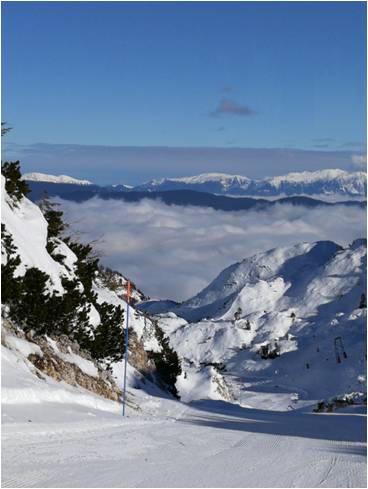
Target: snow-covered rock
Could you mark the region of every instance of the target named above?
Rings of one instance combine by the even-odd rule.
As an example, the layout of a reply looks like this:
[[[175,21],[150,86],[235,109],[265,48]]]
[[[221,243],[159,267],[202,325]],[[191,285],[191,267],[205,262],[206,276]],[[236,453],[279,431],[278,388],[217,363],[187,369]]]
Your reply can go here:
[[[78,179],[65,175],[53,175],[35,172],[30,172],[32,173],[27,173],[23,175],[23,180],[38,182],[60,183],[65,184],[72,184],[85,186],[86,185],[92,185],[92,181],[82,179]]]

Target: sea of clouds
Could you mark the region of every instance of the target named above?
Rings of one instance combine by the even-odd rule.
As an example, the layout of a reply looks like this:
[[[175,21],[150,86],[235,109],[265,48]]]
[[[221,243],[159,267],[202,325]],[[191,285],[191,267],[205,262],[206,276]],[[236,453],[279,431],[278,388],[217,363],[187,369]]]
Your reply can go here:
[[[288,205],[279,205],[267,211],[251,211],[229,212],[219,211],[209,208],[169,206],[157,201],[145,200],[135,203],[95,198],[83,203],[60,201],[67,221],[71,224],[71,232],[80,235],[81,241],[95,241],[95,245],[101,256],[101,262],[131,278],[142,291],[153,298],[167,298],[175,300],[184,300],[194,295],[211,281],[226,267],[255,253],[279,246],[287,246],[303,241],[331,240],[343,245],[366,235],[366,213],[363,209],[338,206],[310,209]]]

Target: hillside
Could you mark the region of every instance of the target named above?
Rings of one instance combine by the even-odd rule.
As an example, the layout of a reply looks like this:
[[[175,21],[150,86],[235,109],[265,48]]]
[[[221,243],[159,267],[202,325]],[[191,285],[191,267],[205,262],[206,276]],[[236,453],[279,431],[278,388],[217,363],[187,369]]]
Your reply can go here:
[[[72,354],[78,365],[84,365],[86,360],[92,362],[89,370],[94,372],[98,368],[103,378],[105,370],[111,371],[116,387],[121,389],[123,373],[124,329],[126,325],[127,304],[125,287],[127,280],[122,274],[101,267],[90,246],[71,240],[67,235],[61,212],[51,203],[44,204],[43,210],[14,189],[20,180],[6,180],[2,175],[2,311],[3,319],[10,325],[4,333],[4,345],[19,353],[33,374],[40,370],[50,374],[50,368],[39,358],[48,357],[50,362],[55,362],[55,357],[60,358],[60,348],[52,346],[64,336],[70,341],[70,347],[77,343],[77,350]],[[146,297],[133,285],[130,309],[130,365],[132,386],[143,377],[149,382],[155,382],[161,389],[176,390],[167,384],[166,362],[160,357],[167,354],[158,325],[137,311],[133,305]],[[51,376],[68,381],[63,372],[69,365],[63,365]],[[9,392],[5,389],[7,399],[11,399],[14,389],[10,386]],[[12,195],[6,190],[7,182],[13,184]],[[33,367],[29,361],[29,354],[38,352],[33,359]],[[161,361],[160,368],[156,368],[155,361]]]
[[[177,385],[183,400],[206,398],[230,399],[243,405],[266,409],[288,409],[303,405],[315,405],[319,400],[357,391],[365,392],[366,308],[366,240],[357,240],[345,249],[332,242],[301,243],[292,247],[278,248],[252,256],[227,268],[207,287],[194,297],[180,304],[165,302],[144,302],[138,307],[152,314],[158,314],[163,328],[169,336],[171,344],[182,360],[183,371]]]
[[[245,259],[222,272],[217,279],[195,297],[182,304],[165,301],[153,303],[134,285],[130,314],[127,416],[121,417],[122,358],[126,303],[126,276],[100,266],[90,245],[72,241],[57,205],[43,200],[42,210],[24,196],[25,189],[13,168],[3,185],[2,268],[3,293],[2,364],[2,485],[8,487],[242,487],[245,481],[249,487],[299,486],[366,487],[364,426],[365,348],[364,256],[367,244],[361,239],[345,249],[331,242],[302,243],[290,248],[280,248]],[[320,401],[337,394],[339,398],[318,407],[321,411],[338,408],[333,414],[312,412]],[[337,344],[340,363],[336,362],[334,343],[337,336],[344,340]],[[144,311],[156,309],[167,312],[152,317]]]

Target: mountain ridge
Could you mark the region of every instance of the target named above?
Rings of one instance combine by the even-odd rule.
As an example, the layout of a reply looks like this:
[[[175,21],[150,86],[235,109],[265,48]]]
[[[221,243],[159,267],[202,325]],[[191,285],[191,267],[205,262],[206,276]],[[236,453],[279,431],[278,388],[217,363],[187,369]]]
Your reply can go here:
[[[362,172],[348,172],[344,170],[334,169],[336,170],[321,170],[313,172],[296,172],[281,176],[277,176],[260,179],[251,179],[245,176],[214,173],[202,174],[190,177],[168,178],[150,181],[135,187],[136,190],[149,190],[147,191],[189,189],[229,195],[258,196],[299,195],[329,195],[333,194],[351,196],[366,195],[366,174]]]
[[[314,196],[366,197],[367,192],[366,173],[361,171],[350,172],[339,169],[327,169],[312,172],[308,171],[289,173],[285,175],[254,179],[245,176],[220,173],[206,173],[193,176],[155,179],[144,183],[133,186],[122,184],[114,184],[102,186],[94,184],[88,180],[81,180],[64,175],[57,176],[38,173],[29,173],[22,176],[26,180],[32,182],[45,182],[57,184],[67,184],[96,187],[105,192],[137,192],[144,191],[151,192],[177,190],[192,190],[215,194],[226,195],[256,197],[270,197],[299,195]]]

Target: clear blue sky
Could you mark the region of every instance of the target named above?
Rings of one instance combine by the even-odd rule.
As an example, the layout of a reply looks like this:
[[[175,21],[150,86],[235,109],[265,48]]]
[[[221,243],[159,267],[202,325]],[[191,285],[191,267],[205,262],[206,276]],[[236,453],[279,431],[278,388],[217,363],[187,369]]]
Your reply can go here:
[[[128,146],[295,148],[313,150],[342,150],[363,151],[366,138],[366,8],[365,2],[198,2],[192,3],[163,2],[2,2],[2,50],[3,68],[2,118],[15,128],[6,141],[26,145],[35,143]],[[185,174],[184,168],[176,173]]]

